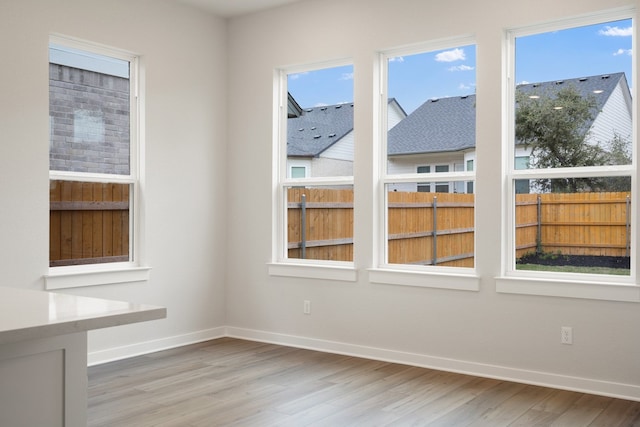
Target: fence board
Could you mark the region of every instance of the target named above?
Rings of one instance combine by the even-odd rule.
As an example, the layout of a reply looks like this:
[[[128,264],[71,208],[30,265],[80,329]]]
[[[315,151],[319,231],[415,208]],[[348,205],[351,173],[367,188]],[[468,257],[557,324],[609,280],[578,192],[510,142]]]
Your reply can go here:
[[[520,194],[516,196],[516,257],[538,250],[574,255],[624,256],[628,251],[628,236],[629,230],[627,204],[628,193],[579,193],[575,194]],[[474,194],[389,192],[388,197],[388,263],[409,264],[431,264],[434,258],[439,265],[472,267],[474,263]],[[300,202],[302,193],[306,195],[307,203],[307,258],[330,260],[353,260],[353,190],[293,188],[288,190],[288,257],[300,258],[301,222]],[[435,197],[437,208],[437,253],[433,254],[433,205]],[[542,203],[538,208],[538,195]]]
[[[50,266],[70,265],[128,260],[129,256],[129,184],[75,182],[52,180],[50,184]]]

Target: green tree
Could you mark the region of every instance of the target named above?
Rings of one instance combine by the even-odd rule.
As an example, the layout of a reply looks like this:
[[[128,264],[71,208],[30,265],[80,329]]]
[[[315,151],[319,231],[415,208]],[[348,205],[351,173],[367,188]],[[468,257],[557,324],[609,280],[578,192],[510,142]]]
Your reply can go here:
[[[532,149],[532,168],[550,168],[592,166],[607,164],[608,154],[601,146],[590,142],[587,125],[593,121],[596,111],[596,102],[594,97],[584,97],[572,86],[566,86],[554,94],[544,93],[530,93],[516,92],[516,106],[515,131],[516,141]],[[550,180],[535,180],[542,191],[562,192],[573,192],[598,189],[603,181],[596,178],[563,178]]]
[[[622,136],[615,132],[613,139],[607,143],[606,152],[606,165],[628,165],[632,163],[631,154],[631,140]],[[622,192],[631,190],[631,179],[627,176],[615,177],[602,178],[601,189],[607,191]]]

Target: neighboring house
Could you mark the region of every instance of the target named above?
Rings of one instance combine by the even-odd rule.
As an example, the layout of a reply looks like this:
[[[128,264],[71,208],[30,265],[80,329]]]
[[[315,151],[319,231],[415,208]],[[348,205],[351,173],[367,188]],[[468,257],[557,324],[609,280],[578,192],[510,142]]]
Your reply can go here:
[[[476,95],[428,100],[388,132],[388,163],[389,173],[439,172],[473,170],[475,161]],[[583,97],[594,96],[597,113],[592,121],[584,125],[590,142],[606,142],[612,140],[616,134],[629,139],[632,133],[632,106],[629,88],[624,73],[616,73],[557,81],[518,85],[516,90],[526,93],[551,96],[561,88],[573,85]],[[473,192],[473,183],[453,182],[402,184],[390,187],[395,190],[410,191],[467,192]],[[519,145],[516,149],[516,167],[527,168],[531,150]]]
[[[297,102],[289,94],[289,118],[287,122],[287,171],[288,177],[297,178],[308,177],[349,176],[353,175],[354,141],[353,103],[339,104],[335,105],[301,109],[301,115],[296,115]],[[407,116],[395,99],[389,99],[389,111],[388,128],[392,127]]]

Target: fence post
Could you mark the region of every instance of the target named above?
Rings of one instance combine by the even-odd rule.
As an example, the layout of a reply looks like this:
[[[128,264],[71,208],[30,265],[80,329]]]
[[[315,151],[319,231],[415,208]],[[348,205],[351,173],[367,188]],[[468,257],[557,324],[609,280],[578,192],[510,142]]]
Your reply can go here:
[[[434,196],[433,201],[433,244],[432,265],[436,266],[437,262],[437,196]]]
[[[300,245],[301,253],[300,255],[301,259],[306,259],[306,195],[302,193],[301,198],[301,243]]]
[[[626,257],[630,257],[630,237],[631,229],[630,231],[631,226],[630,221],[630,197],[628,194],[626,197],[626,237],[625,235],[626,243],[625,245],[626,249]]]
[[[538,254],[542,253],[541,229],[541,197],[539,194],[537,197],[537,225],[536,246],[536,253]]]

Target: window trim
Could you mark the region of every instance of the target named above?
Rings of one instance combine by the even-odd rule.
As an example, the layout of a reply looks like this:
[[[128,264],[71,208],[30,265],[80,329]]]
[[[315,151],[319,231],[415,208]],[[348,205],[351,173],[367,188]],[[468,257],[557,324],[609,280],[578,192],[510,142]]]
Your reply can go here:
[[[638,241],[640,234],[637,226],[632,232],[631,251],[631,276],[619,276],[549,272],[535,272],[515,269],[515,180],[520,179],[565,177],[569,175],[577,177],[606,176],[631,176],[632,190],[637,190],[638,139],[637,134],[638,123],[636,101],[632,104],[632,118],[633,122],[632,137],[633,142],[632,165],[561,168],[545,170],[517,169],[514,160],[518,151],[514,144],[515,120],[515,39],[520,37],[626,19],[633,20],[633,58],[637,54],[635,48],[637,37],[636,21],[637,15],[634,7],[626,7],[615,10],[505,30],[503,39],[505,56],[503,72],[503,84],[506,89],[503,93],[503,180],[503,215],[501,267],[501,274],[495,278],[496,292],[515,294],[603,300],[640,302],[640,288],[637,277],[638,261]],[[632,99],[636,99],[635,77],[637,73],[634,60],[630,85]],[[637,224],[638,198],[632,201],[631,220],[633,224]]]
[[[273,110],[272,179],[272,214],[274,219],[272,227],[272,237],[271,260],[267,262],[268,274],[272,276],[293,277],[334,280],[352,282],[357,280],[357,272],[355,268],[355,254],[354,261],[306,260],[287,258],[287,211],[286,188],[294,186],[314,186],[335,185],[339,186],[348,185],[354,186],[354,176],[290,178],[287,162],[287,111],[288,91],[287,78],[288,74],[294,74],[329,68],[354,65],[354,61],[351,57],[329,61],[313,63],[298,66],[282,67],[274,70],[273,79]],[[354,254],[357,249],[354,241]]]
[[[477,264],[472,268],[432,266],[418,266],[388,263],[387,258],[388,247],[387,242],[388,228],[387,219],[387,186],[391,184],[406,183],[431,183],[446,182],[451,185],[457,182],[476,182],[476,171],[444,172],[435,172],[434,162],[428,163],[434,171],[427,173],[412,173],[391,175],[387,173],[387,111],[388,103],[384,101],[388,98],[388,63],[390,58],[406,55],[412,55],[469,45],[477,46],[476,36],[469,34],[460,36],[411,45],[379,52],[378,57],[378,70],[377,74],[379,91],[376,102],[378,130],[375,134],[376,139],[377,163],[375,170],[375,180],[378,184],[374,197],[375,213],[374,217],[375,239],[373,258],[375,267],[368,269],[370,281],[374,283],[456,290],[480,291],[480,279],[477,273]],[[477,224],[477,210],[474,209],[474,223]],[[477,244],[474,232],[474,253]]]
[[[127,183],[132,185],[130,196],[130,229],[129,244],[130,261],[112,263],[49,267],[44,277],[45,289],[60,289],[130,282],[145,281],[149,279],[150,267],[146,265],[144,246],[145,235],[143,226],[145,209],[141,195],[144,187],[144,103],[141,95],[143,91],[143,79],[140,72],[139,56],[128,51],[59,34],[51,34],[49,38],[49,46],[54,45],[85,51],[130,62],[129,63],[130,106],[130,140],[129,175],[119,175],[54,171],[49,170],[49,180],[64,180],[71,181]]]

